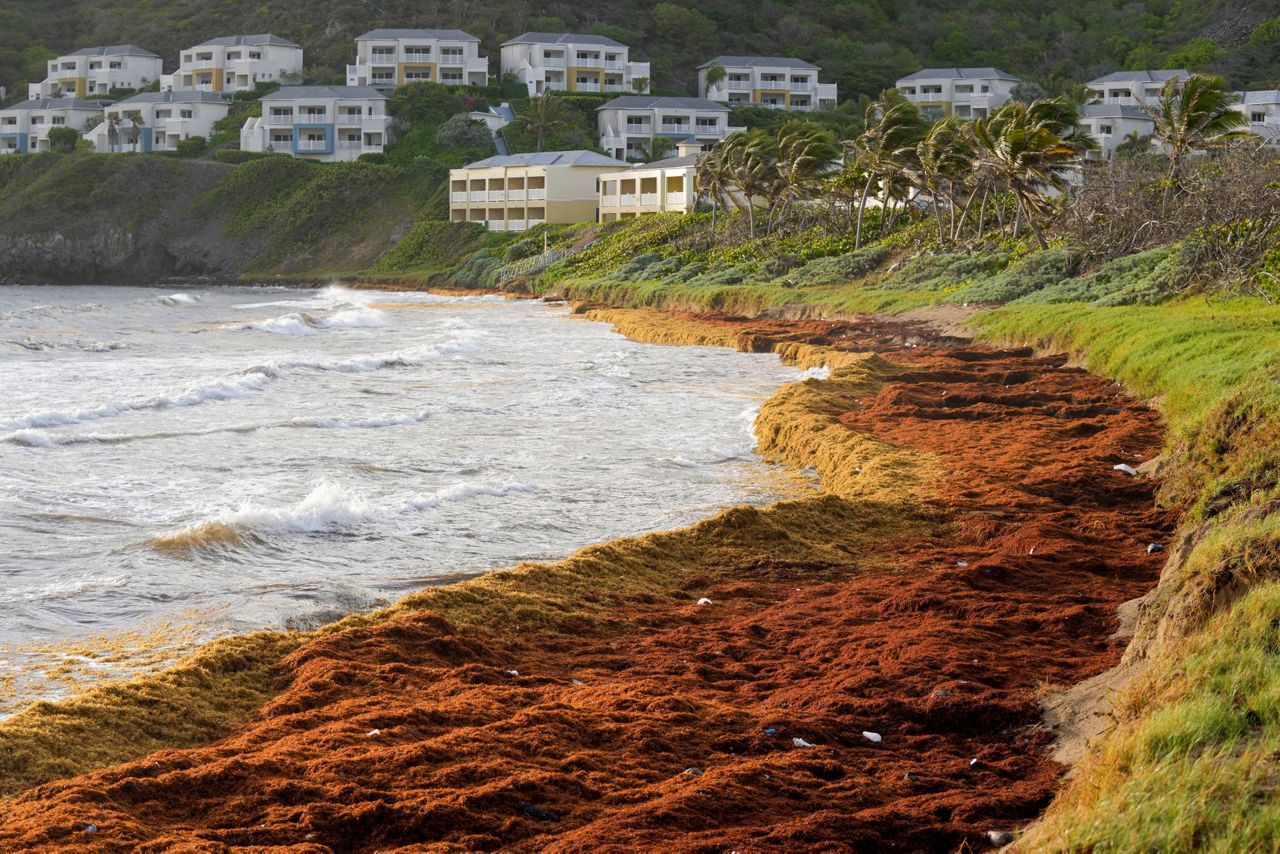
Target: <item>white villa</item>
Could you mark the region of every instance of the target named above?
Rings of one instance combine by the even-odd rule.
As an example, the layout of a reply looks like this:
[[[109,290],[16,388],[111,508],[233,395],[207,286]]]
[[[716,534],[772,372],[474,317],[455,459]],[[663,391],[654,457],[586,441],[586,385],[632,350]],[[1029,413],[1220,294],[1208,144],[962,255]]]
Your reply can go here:
[[[619,159],[641,160],[652,148],[655,138],[665,137],[676,143],[695,141],[705,150],[726,136],[742,128],[728,127],[729,107],[709,99],[680,97],[620,96],[596,109],[602,147]]]
[[[700,66],[698,80],[699,92],[709,99],[736,105],[757,105],[792,111],[808,111],[820,107],[835,106],[837,99],[837,84],[819,82],[819,67],[796,58],[788,57],[718,56]],[[726,72],[724,78],[708,87],[707,71],[714,66],[722,67]]]
[[[492,231],[523,231],[545,222],[564,224],[596,220],[599,177],[626,167],[625,163],[595,152],[575,150],[495,156],[450,171],[450,220],[480,223]]]
[[[925,116],[934,119],[952,115],[967,119],[985,117],[1011,99],[1013,90],[1021,80],[994,67],[977,68],[926,68],[899,79],[895,84],[900,93],[909,101],[917,105]]]
[[[180,66],[174,74],[163,76],[161,88],[166,91],[234,92],[254,89],[258,83],[280,83],[287,75],[299,73],[303,67],[303,49],[297,44],[270,34],[221,36],[201,43],[181,52]]]
[[[1260,137],[1270,146],[1280,146],[1280,90],[1245,91],[1236,93],[1239,101],[1234,108],[1244,113],[1249,120],[1249,130]]]
[[[132,134],[137,128],[138,137],[137,152],[175,151],[180,140],[198,136],[208,139],[216,122],[226,117],[232,105],[218,95],[207,92],[160,92],[139,94],[107,106],[101,111],[103,120],[84,135],[99,153],[133,151]]]
[[[692,213],[697,205],[695,174],[702,154],[697,143],[686,143],[681,145],[677,156],[599,175],[599,196],[597,202],[599,222],[608,223],[660,212]]]
[[[107,102],[69,98],[53,98],[22,101],[0,111],[0,154],[23,153],[45,151],[49,149],[48,133],[52,128],[67,127],[81,132],[94,120],[101,117],[103,108]]]
[[[629,47],[607,37],[586,34],[528,32],[501,44],[501,71],[514,73],[519,81],[527,86],[530,96],[537,96],[544,91],[640,93],[649,92],[650,63],[629,61]]]
[[[143,88],[160,79],[162,72],[162,60],[158,55],[132,44],[122,44],[81,49],[48,61],[48,75],[44,82],[29,84],[29,98],[34,99],[65,97],[83,99],[106,94],[113,89],[136,89]]]
[[[327,162],[351,161],[366,153],[381,153],[389,140],[390,117],[386,110],[387,97],[376,89],[366,86],[299,86],[284,87],[261,99],[263,116],[249,118],[241,129],[240,146],[242,150],[287,153],[295,157]]]
[[[1088,104],[1081,108],[1081,126],[1100,145],[1100,150],[1087,153],[1087,159],[1112,159],[1117,147],[1135,135],[1138,139],[1153,134],[1154,122],[1141,107],[1131,104]]]
[[[1118,71],[1088,82],[1087,86],[1094,100],[1103,104],[1139,106],[1154,101],[1168,80],[1175,77],[1184,80],[1190,76],[1190,72],[1184,69],[1164,70]]]
[[[441,83],[447,85],[486,85],[489,77],[489,63],[486,57],[479,56],[480,39],[464,31],[453,29],[374,29],[356,38],[357,55],[355,64],[347,66],[347,86],[367,86],[390,88],[416,81]]]

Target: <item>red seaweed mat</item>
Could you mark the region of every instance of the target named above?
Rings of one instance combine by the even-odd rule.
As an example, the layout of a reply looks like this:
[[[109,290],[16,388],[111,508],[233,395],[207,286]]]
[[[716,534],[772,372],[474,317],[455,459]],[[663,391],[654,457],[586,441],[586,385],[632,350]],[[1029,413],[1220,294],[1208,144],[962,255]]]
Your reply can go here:
[[[937,505],[953,522],[946,534],[904,538],[889,544],[875,562],[894,571],[763,562],[726,573],[714,566],[679,598],[648,597],[592,635],[457,630],[438,615],[420,612],[312,642],[291,658],[288,689],[238,733],[208,748],[158,753],[128,765],[42,786],[13,800],[0,818],[0,850],[289,851],[918,851],[989,847],[987,831],[1013,829],[1035,817],[1051,798],[1064,769],[1049,758],[1036,698],[1046,688],[1077,682],[1115,664],[1122,650],[1114,608],[1154,586],[1162,560],[1145,547],[1168,536],[1173,518],[1153,509],[1153,484],[1111,470],[1157,453],[1163,432],[1158,417],[1109,382],[1028,352],[940,346],[914,325],[762,322],[717,318],[756,336],[814,341],[854,350],[875,350],[912,368],[841,419],[850,429],[941,456],[949,472]]]

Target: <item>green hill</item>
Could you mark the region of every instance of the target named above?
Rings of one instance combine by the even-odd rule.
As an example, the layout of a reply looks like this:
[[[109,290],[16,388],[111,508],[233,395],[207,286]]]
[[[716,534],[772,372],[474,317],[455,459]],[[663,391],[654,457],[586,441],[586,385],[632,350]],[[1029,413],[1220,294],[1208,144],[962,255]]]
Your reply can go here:
[[[525,30],[583,30],[610,35],[637,48],[637,57],[651,59],[656,88],[673,92],[694,92],[697,65],[719,53],[792,54],[823,66],[824,77],[840,84],[842,98],[876,94],[899,76],[923,65],[993,65],[1040,83],[1048,91],[1122,67],[1185,67],[1222,73],[1238,88],[1280,85],[1280,12],[1272,0],[1147,0],[1082,0],[1068,5],[1050,0],[840,0],[713,0],[556,3],[546,7],[523,0],[493,0],[413,2],[409,0],[177,0],[160,4],[149,0],[70,0],[52,5],[43,0],[8,0],[0,10],[0,84],[9,87],[10,98],[25,95],[25,82],[42,78],[45,60],[56,53],[90,45],[133,42],[162,54],[170,71],[180,49],[216,35],[270,31],[305,46],[309,75],[318,80],[339,80],[354,52],[353,37],[373,27],[461,26],[481,37],[496,70],[499,43]]]

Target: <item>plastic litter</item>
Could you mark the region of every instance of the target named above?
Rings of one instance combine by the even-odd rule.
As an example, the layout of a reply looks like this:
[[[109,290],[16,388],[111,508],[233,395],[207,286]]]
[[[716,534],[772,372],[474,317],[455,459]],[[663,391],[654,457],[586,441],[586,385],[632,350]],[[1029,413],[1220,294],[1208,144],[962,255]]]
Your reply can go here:
[[[366,733],[366,737],[376,737],[381,735],[381,729],[374,729]]]
[[[815,747],[816,745],[807,741],[804,738],[796,737],[792,740],[794,746],[798,748],[806,748]]]
[[[764,733],[769,735],[776,734],[777,730],[774,728],[764,728]]]
[[[1127,464],[1122,464],[1114,465],[1113,470],[1123,472],[1132,476],[1138,476],[1137,470]]]
[[[878,733],[870,731],[863,731],[862,734],[864,738],[874,743],[878,743],[882,742],[882,736]]]
[[[519,671],[514,669],[510,669],[505,672],[509,675],[514,677],[519,675]]]
[[[1166,551],[1165,547],[1162,543],[1153,543],[1148,544],[1147,550],[1147,554],[1152,554]]]
[[[703,769],[695,767],[690,767],[683,772],[683,775],[691,777],[699,777],[705,775]]]
[[[697,601],[697,605],[702,606],[709,605],[713,604],[712,600],[706,597],[702,597]]]

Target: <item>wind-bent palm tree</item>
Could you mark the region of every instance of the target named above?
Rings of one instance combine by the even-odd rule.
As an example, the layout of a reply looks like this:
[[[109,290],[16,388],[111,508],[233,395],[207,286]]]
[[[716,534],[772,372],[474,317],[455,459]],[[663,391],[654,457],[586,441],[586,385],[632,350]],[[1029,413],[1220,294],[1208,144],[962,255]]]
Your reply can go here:
[[[1062,98],[1040,100],[1028,105],[1012,102],[1001,107],[989,117],[975,120],[972,127],[977,149],[975,163],[989,181],[1005,188],[1013,197],[1018,215],[1028,223],[1041,249],[1047,248],[1048,244],[1038,220],[1050,207],[1043,194],[1049,189],[1065,191],[1067,174],[1077,165],[1083,153],[1096,147],[1096,141],[1079,131],[1079,114],[1075,105]]]
[[[724,144],[717,144],[713,150],[699,161],[695,171],[694,180],[695,194],[698,199],[706,198],[711,206],[711,228],[713,236],[716,230],[718,211],[727,204],[737,204],[734,195],[736,188],[733,181],[733,165],[725,154]]]
[[[791,120],[778,129],[772,144],[776,182],[776,199],[770,214],[770,230],[795,201],[813,195],[822,179],[839,170],[838,158],[841,150],[831,133],[812,123],[800,120]]]
[[[959,202],[960,191],[971,171],[973,153],[969,135],[963,121],[953,116],[937,120],[917,143],[914,164],[907,169],[907,175],[918,190],[929,197],[932,210],[936,221],[940,243],[945,246],[949,236],[955,229],[955,212]],[[949,201],[953,219],[950,228],[944,226],[942,214],[942,197]]]
[[[737,206],[747,214],[750,237],[755,238],[755,198],[770,199],[776,179],[776,171],[768,135],[761,128],[751,132],[737,132],[727,137],[717,146],[719,156],[723,158],[736,193],[731,193],[730,197]]]
[[[119,144],[119,120],[117,114],[110,114],[107,120],[107,129],[108,149],[111,153],[117,151]]]
[[[1133,130],[1124,136],[1123,140],[1116,148],[1114,152],[1117,156],[1133,156],[1149,151],[1154,137],[1150,134],[1141,134],[1138,130]]]
[[[536,136],[536,151],[542,152],[547,135],[571,127],[573,123],[573,118],[569,108],[561,99],[553,95],[551,90],[544,90],[540,97],[533,101],[521,115],[520,120],[523,127]]]
[[[141,131],[144,125],[144,120],[140,112],[130,112],[127,116],[131,124],[130,133],[130,141],[133,153],[136,153],[141,134]]]
[[[1249,124],[1243,112],[1231,108],[1239,98],[1228,90],[1222,78],[1212,75],[1192,74],[1185,82],[1173,77],[1166,82],[1154,103],[1141,105],[1154,123],[1154,137],[1162,143],[1169,158],[1166,194],[1180,190],[1186,157],[1195,151],[1215,148],[1251,135],[1246,131],[1239,130]]]
[[[878,183],[883,201],[889,202],[893,181],[912,160],[915,147],[924,133],[924,121],[917,106],[907,101],[892,103],[881,101],[868,105],[864,119],[864,132],[850,143],[859,166],[865,172],[866,177],[859,203],[855,232],[855,248],[861,248],[866,205],[872,190]]]

